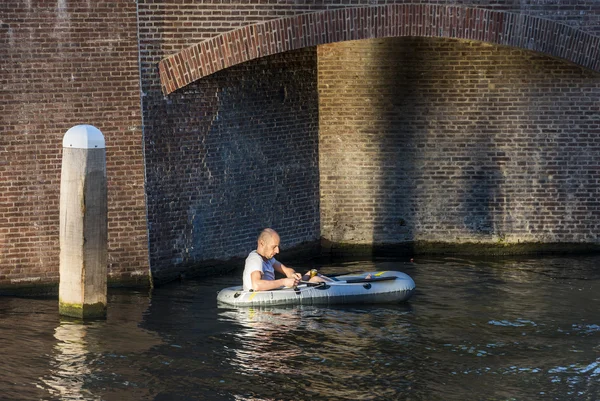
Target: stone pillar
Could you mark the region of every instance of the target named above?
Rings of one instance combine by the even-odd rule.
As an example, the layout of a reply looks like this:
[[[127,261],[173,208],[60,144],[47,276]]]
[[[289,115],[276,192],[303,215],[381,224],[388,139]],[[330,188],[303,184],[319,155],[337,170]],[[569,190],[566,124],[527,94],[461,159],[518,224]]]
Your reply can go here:
[[[63,139],[63,152],[60,193],[60,261],[59,314],[79,318],[106,318],[107,290],[107,186],[105,141],[101,132],[95,127],[88,125],[78,125],[68,130]]]

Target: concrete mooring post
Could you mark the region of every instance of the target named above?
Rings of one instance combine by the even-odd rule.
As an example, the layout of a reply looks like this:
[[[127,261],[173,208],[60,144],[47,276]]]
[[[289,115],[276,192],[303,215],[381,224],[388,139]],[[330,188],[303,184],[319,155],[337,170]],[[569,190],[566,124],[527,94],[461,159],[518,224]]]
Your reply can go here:
[[[106,318],[107,292],[107,188],[105,138],[98,129],[89,125],[78,125],[68,130],[64,136],[60,194],[60,272],[59,295],[59,314],[80,318]]]

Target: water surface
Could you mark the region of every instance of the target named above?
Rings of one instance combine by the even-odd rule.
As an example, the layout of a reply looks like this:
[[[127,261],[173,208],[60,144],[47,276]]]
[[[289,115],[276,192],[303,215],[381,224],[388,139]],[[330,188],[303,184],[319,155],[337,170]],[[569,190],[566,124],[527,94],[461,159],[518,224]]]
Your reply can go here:
[[[226,276],[174,283],[148,292],[110,289],[107,320],[84,323],[59,317],[56,299],[0,298],[0,400],[443,400],[600,400],[600,256],[479,260],[454,258],[389,259],[315,263],[324,274],[368,270],[401,270],[414,277],[418,290],[409,303],[388,305],[351,305],[331,307],[278,307],[235,309],[218,307],[215,297],[220,288],[240,284],[241,270]]]

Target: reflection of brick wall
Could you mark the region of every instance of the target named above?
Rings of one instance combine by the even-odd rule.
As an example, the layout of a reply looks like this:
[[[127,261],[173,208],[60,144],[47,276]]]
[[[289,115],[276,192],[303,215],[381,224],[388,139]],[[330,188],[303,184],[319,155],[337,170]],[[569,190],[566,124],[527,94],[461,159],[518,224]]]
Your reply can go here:
[[[66,131],[74,125],[85,123],[95,125],[106,137],[109,208],[109,271],[112,279],[148,281],[147,243],[143,181],[144,177],[141,147],[141,121],[135,2],[126,2],[114,8],[114,2],[98,1],[50,2],[3,0],[0,4],[0,156],[0,289],[56,284],[58,277],[59,253],[59,196],[62,138]]]
[[[469,42],[422,38],[393,38],[389,39],[339,43],[318,47],[320,116],[321,223],[323,236],[334,241],[362,243],[422,240],[458,242],[465,241],[488,241],[596,242],[600,226],[599,189],[598,185],[600,121],[598,102],[600,98],[600,75],[552,58],[526,51]]]
[[[188,86],[155,107],[146,119],[147,191],[151,262],[154,278],[160,282],[175,277],[182,269],[192,269],[195,263],[212,259],[228,259],[233,256],[244,256],[256,246],[256,237],[262,228],[270,226],[280,231],[283,249],[319,238],[318,149],[318,114],[316,70],[316,49],[308,48],[236,66]]]

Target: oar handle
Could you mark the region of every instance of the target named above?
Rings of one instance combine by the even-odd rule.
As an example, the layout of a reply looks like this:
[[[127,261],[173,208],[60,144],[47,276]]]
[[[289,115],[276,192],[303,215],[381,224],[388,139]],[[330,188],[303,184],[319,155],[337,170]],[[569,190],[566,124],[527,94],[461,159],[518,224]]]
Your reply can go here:
[[[346,280],[346,283],[356,283],[371,282],[384,281],[395,280],[399,277],[395,276],[385,276],[381,277],[361,278]]]

